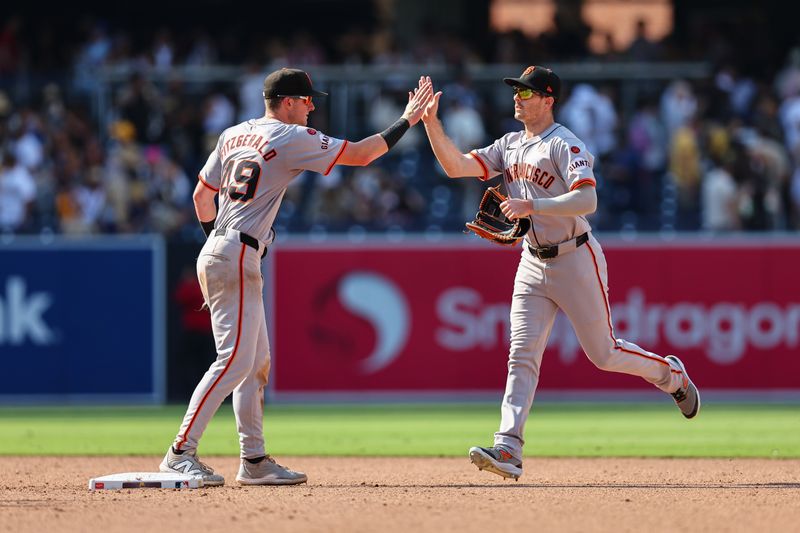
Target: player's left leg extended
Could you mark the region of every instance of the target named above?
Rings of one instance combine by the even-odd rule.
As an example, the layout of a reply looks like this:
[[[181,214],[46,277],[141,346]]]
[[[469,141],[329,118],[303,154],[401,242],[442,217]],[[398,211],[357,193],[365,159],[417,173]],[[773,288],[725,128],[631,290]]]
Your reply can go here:
[[[554,300],[570,319],[581,345],[589,358],[600,369],[639,376],[665,392],[672,394],[685,417],[691,418],[699,407],[699,396],[681,363],[673,358],[666,358],[646,350],[633,343],[615,337],[607,294],[607,267],[602,248],[592,236],[587,243],[574,251],[554,260],[558,261],[557,268],[550,269],[550,281],[555,293]],[[688,401],[679,399],[688,395]]]

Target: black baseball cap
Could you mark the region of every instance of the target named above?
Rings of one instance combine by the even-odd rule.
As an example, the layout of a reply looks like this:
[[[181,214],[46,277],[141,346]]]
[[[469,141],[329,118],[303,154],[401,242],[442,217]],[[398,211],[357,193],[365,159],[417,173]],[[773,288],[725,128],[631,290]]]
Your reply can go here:
[[[546,96],[552,96],[556,101],[559,100],[561,92],[561,80],[551,69],[540,66],[528,66],[519,78],[504,78],[503,81],[510,86],[519,86],[526,87]]]
[[[298,69],[282,68],[273,72],[266,77],[264,81],[264,89],[263,94],[265,98],[273,98],[285,96],[327,96],[327,93],[319,91],[313,89],[311,79],[305,71]]]

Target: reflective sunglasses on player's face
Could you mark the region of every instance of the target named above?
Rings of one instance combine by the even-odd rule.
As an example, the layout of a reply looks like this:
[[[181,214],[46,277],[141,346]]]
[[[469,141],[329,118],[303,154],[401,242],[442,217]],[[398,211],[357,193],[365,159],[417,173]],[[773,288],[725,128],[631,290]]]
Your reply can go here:
[[[519,97],[521,101],[522,100],[526,100],[532,98],[535,94],[541,96],[546,96],[544,95],[533,90],[534,89],[519,87],[513,87],[514,95]]]
[[[277,95],[277,97],[282,98],[292,98],[301,100],[307,105],[311,105],[313,97],[311,96],[306,96],[286,95]]]

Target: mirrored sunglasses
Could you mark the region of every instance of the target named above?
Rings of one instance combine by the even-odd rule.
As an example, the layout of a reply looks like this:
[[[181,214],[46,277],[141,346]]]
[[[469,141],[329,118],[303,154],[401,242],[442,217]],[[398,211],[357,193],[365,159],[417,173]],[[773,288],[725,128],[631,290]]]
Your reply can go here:
[[[514,87],[513,90],[515,95],[519,97],[522,100],[526,100],[532,98],[535,93],[534,89],[518,87]]]
[[[278,95],[275,97],[282,98],[292,98],[301,100],[307,105],[311,105],[313,98],[312,96],[306,96],[286,95]]]

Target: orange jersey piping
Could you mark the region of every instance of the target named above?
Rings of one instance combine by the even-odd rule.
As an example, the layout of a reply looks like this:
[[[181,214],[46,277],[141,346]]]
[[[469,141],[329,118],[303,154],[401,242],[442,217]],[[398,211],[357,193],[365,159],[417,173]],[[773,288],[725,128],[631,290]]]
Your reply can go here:
[[[197,417],[205,403],[209,395],[229,369],[237,354],[238,349],[241,337],[244,293],[243,288],[244,283],[243,268],[243,262],[245,253],[247,246],[243,243],[239,260],[239,269],[240,285],[236,341],[232,354],[223,370],[205,394],[202,399],[189,424],[176,448],[178,451],[186,441],[189,433]]]

